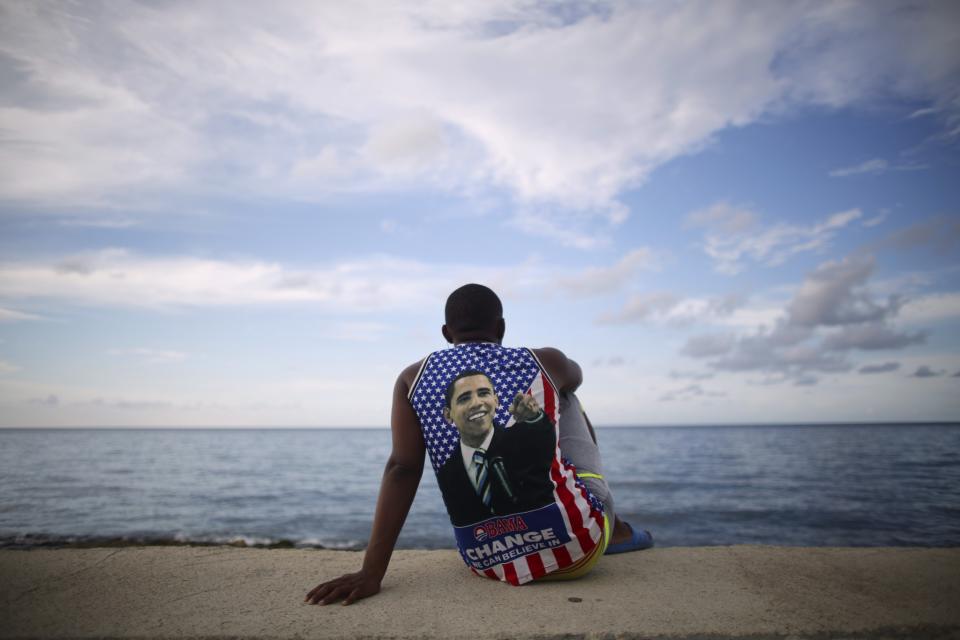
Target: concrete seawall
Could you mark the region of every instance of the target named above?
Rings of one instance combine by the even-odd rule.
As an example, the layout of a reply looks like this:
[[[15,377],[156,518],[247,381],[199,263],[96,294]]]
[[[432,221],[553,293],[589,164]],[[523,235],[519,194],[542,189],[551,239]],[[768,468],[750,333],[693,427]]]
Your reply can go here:
[[[380,595],[348,607],[304,605],[304,593],[321,581],[358,568],[363,555],[354,552],[247,549],[224,547],[149,547],[0,551],[0,638],[731,638],[960,638],[960,549],[876,548],[804,548],[735,546],[696,548],[667,548],[603,558],[594,573],[580,581],[537,584],[518,588],[475,577],[464,568],[455,551],[397,551]]]

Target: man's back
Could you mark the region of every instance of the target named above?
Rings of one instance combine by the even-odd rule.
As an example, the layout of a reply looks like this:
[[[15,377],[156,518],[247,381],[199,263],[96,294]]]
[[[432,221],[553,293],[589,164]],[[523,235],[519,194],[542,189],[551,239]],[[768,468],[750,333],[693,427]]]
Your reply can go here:
[[[452,347],[432,353],[424,360],[408,395],[417,418],[465,561],[475,572],[517,585],[567,568],[594,552],[603,539],[603,508],[576,479],[574,469],[560,456],[556,426],[560,416],[559,391],[531,349],[505,347],[493,342],[459,342]],[[529,414],[514,415],[517,397],[533,408]]]

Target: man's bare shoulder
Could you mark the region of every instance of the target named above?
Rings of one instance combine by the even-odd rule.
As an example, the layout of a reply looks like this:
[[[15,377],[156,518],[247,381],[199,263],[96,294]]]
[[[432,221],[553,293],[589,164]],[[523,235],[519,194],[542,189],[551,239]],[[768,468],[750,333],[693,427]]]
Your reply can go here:
[[[554,347],[541,347],[539,348],[533,348],[532,351],[542,360],[545,358],[561,358],[565,360],[566,358],[565,354],[560,350]]]
[[[421,359],[421,360],[411,364],[403,369],[400,373],[397,379],[397,385],[402,387],[405,391],[409,391],[425,359]]]
[[[567,366],[568,358],[561,350],[553,347],[540,347],[531,349],[544,366],[551,372],[565,370]]]

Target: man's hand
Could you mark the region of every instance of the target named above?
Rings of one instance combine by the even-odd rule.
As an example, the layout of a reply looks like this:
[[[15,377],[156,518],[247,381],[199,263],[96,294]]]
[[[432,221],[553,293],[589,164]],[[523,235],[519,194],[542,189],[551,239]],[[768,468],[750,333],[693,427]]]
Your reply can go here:
[[[518,392],[510,406],[509,411],[518,422],[528,421],[536,418],[542,412],[537,401],[532,395],[528,395]]]
[[[343,599],[342,605],[349,605],[357,600],[377,594],[380,590],[380,581],[370,576],[362,570],[356,573],[346,574],[333,580],[320,584],[308,593],[305,599],[306,603],[325,605],[330,604],[338,600]]]

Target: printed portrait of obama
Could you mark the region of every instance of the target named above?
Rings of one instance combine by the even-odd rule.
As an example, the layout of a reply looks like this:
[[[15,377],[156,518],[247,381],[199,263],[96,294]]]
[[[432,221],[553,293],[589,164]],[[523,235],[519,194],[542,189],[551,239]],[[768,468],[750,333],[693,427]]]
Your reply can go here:
[[[554,499],[550,468],[555,455],[557,434],[553,424],[533,397],[518,392],[509,409],[516,422],[508,428],[494,426],[494,418],[500,403],[494,386],[489,377],[481,371],[467,369],[452,380],[446,390],[444,418],[459,430],[460,445],[438,472],[438,482],[450,517],[455,526],[463,526],[476,523],[494,516],[524,512],[552,503]]]

